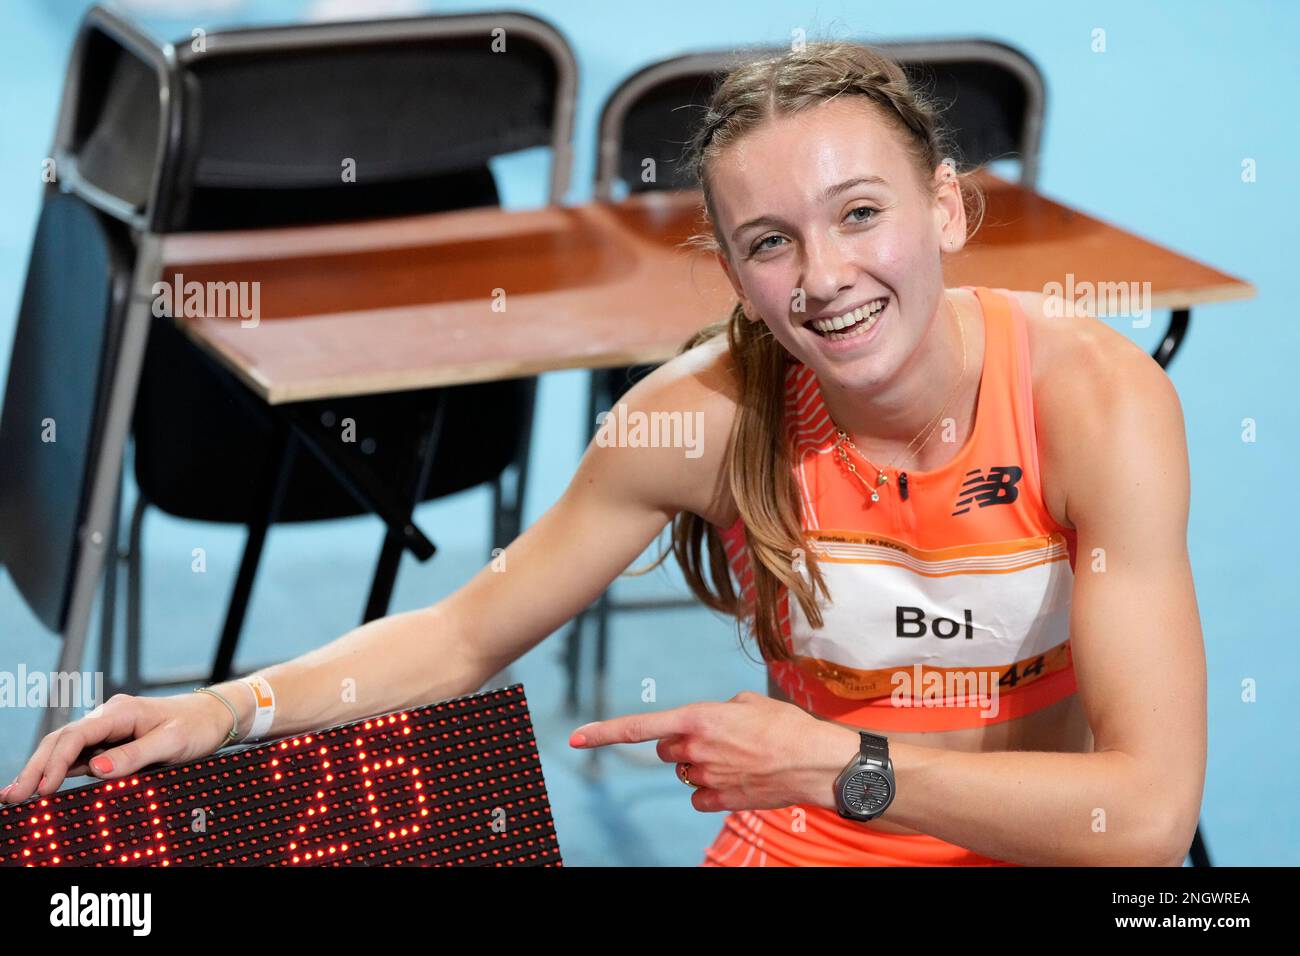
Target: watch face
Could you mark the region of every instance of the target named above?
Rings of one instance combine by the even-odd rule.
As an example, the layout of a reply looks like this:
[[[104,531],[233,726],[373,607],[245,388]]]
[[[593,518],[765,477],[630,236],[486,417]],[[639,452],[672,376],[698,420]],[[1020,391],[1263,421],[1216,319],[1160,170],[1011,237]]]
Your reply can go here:
[[[841,792],[845,804],[851,811],[862,814],[871,814],[877,812],[887,805],[891,795],[892,789],[888,779],[883,773],[870,769],[864,769],[855,772],[845,781]]]

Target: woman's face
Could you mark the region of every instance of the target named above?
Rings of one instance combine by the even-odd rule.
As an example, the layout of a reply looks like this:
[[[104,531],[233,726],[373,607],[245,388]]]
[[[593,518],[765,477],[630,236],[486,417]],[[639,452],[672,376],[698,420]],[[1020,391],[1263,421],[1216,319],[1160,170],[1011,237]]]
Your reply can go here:
[[[915,354],[937,312],[943,288],[941,251],[955,251],[965,240],[965,218],[958,187],[949,167],[941,164],[933,174],[943,184],[937,197],[920,184],[898,135],[862,97],[842,96],[789,116],[776,118],[736,141],[710,164],[709,173],[717,224],[729,256],[718,256],[751,320],[762,320],[791,355],[813,368],[824,383],[861,391],[889,381]],[[837,334],[820,331],[812,323],[829,320],[853,323]]]

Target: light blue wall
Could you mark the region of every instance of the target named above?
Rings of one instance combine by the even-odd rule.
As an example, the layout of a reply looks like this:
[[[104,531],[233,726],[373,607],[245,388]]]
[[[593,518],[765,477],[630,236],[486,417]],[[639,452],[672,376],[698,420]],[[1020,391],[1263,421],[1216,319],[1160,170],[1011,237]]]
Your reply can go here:
[[[567,35],[582,71],[572,201],[586,199],[593,166],[593,129],[600,104],[621,78],[644,64],[684,52],[753,43],[786,43],[796,27],[816,37],[884,39],[972,36],[1003,40],[1032,56],[1047,77],[1048,103],[1040,189],[1053,197],[1255,283],[1257,298],[1197,308],[1190,336],[1171,370],[1185,411],[1194,483],[1189,538],[1208,656],[1211,736],[1203,821],[1215,862],[1226,864],[1300,864],[1300,825],[1294,812],[1300,777],[1300,721],[1287,700],[1300,696],[1300,659],[1292,600],[1300,583],[1300,510],[1296,503],[1298,408],[1294,368],[1300,336],[1285,290],[1300,234],[1300,148],[1294,99],[1300,87],[1300,5],[1290,3],[1094,0],[1076,7],[1030,1],[801,3],[790,0],[703,3],[669,0],[648,4],[516,0],[506,6],[543,15]],[[71,38],[84,4],[78,0],[7,0],[0,40],[0,368],[5,366],[38,203],[40,164],[47,152]],[[250,644],[273,656],[314,646],[340,633],[359,610],[378,540],[377,526],[360,519],[277,537],[250,621]],[[544,379],[529,521],[559,496],[585,442],[579,415],[586,380],[578,372]],[[418,607],[467,579],[483,556],[486,497],[477,493],[421,510],[446,554],[464,556],[455,568],[404,568],[394,607]],[[55,643],[34,624],[6,576],[0,575],[0,668],[53,666]],[[296,20],[320,5],[307,1],[190,4],[193,14],[151,19],[161,36],[186,36],[191,26]],[[504,167],[507,204],[536,202],[543,167],[531,156]],[[0,713],[0,770],[16,769],[30,729],[26,720]],[[150,525],[150,548],[188,556],[195,527],[159,518]],[[201,531],[224,575],[232,574],[240,536],[204,527]],[[213,583],[211,592],[194,598],[196,626],[213,634],[225,584]],[[175,617],[151,617],[154,659],[167,661]],[[476,11],[482,4],[387,4],[399,10]],[[1115,325],[1150,349],[1165,317],[1143,331]],[[1258,181],[1242,183],[1241,163],[1254,158]],[[1106,53],[1091,50],[1093,29],[1106,30]],[[1240,700],[1246,679],[1257,682],[1257,703]],[[1257,422],[1257,442],[1241,440],[1246,417]],[[350,595],[334,614],[338,591]]]

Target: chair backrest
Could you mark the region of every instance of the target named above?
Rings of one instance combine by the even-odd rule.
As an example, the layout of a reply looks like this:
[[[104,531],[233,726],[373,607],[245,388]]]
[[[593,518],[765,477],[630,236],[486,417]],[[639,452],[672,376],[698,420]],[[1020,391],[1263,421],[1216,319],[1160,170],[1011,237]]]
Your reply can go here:
[[[0,559],[31,609],[50,631],[63,632],[102,427],[108,381],[126,305],[131,271],[131,251],[122,228],[77,197],[48,191],[38,221],[18,318],[0,421]]]
[[[1025,55],[1001,43],[976,39],[871,43],[897,61],[918,85],[945,108],[942,118],[966,164],[982,164],[995,159],[1012,158],[1019,160],[1020,183],[1032,187],[1036,180],[1045,104],[1045,88],[1040,71]],[[630,193],[694,187],[681,166],[683,151],[716,84],[729,69],[749,60],[779,56],[786,48],[765,48],[740,52],[724,51],[690,54],[648,66],[626,79],[605,102],[599,125],[595,194],[600,199],[613,199],[616,181],[624,181]],[[642,181],[644,160],[653,158],[656,172],[653,181]]]
[[[111,97],[167,101],[173,116],[158,137],[170,145],[161,162],[169,170],[138,212],[148,228],[163,232],[262,227],[432,212],[500,202],[487,160],[507,152],[538,146],[551,148],[550,201],[561,201],[568,175],[576,82],[576,62],[562,37],[539,19],[515,14],[481,14],[220,31],[176,44],[150,75],[142,64],[103,75],[123,78]],[[169,323],[158,321],[148,339],[133,421],[136,484],[151,503],[178,517],[244,522],[261,513],[260,464],[275,455],[268,409],[236,401],[223,376]],[[501,471],[518,443],[536,383],[530,379],[447,389],[449,436],[474,414],[495,420],[464,466],[448,467],[445,455],[426,489],[426,498],[476,484]],[[415,416],[401,413],[402,403],[428,403],[429,397],[384,395],[316,403],[315,410],[366,421],[372,452],[355,452],[376,475],[401,477],[414,435]],[[360,513],[361,508],[314,458],[304,454],[295,465],[279,521],[316,520]],[[64,139],[82,180],[104,181],[85,148],[114,138],[114,112],[94,109],[95,97],[82,124],[92,132]],[[88,17],[86,50],[97,51],[96,37],[122,37],[119,59],[133,34],[110,14],[101,10]],[[147,167],[155,154],[143,143],[132,162]],[[192,439],[179,448],[174,436],[185,433]]]
[[[576,60],[561,34],[538,18],[516,13],[454,15],[228,30],[163,45],[101,6],[87,13],[74,51],[53,154],[66,187],[113,215],[154,233],[417,213],[445,207],[445,186],[467,176],[470,187],[481,190],[489,158],[538,145],[551,147],[550,201],[558,203],[567,189],[576,87]]]

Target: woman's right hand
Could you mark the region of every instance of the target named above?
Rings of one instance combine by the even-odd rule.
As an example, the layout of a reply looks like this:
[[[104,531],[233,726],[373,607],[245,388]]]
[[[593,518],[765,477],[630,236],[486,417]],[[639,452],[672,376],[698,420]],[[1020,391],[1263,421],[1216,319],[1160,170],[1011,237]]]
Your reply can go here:
[[[46,796],[56,791],[67,777],[92,774],[101,779],[114,779],[130,775],[149,765],[186,762],[215,752],[223,743],[233,721],[229,709],[209,694],[191,694],[166,697],[139,697],[117,694],[91,713],[48,734],[11,785],[0,791],[0,802],[17,803],[35,794]]]

